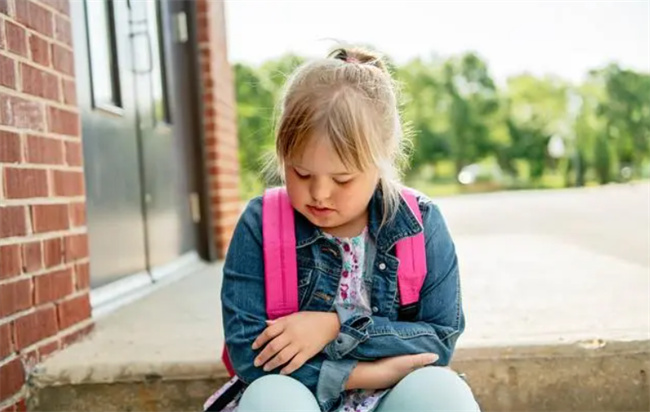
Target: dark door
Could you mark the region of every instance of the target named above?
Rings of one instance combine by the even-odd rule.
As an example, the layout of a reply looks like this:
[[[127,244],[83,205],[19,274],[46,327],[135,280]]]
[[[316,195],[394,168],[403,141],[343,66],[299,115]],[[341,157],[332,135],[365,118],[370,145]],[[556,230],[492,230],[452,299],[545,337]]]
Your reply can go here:
[[[187,28],[178,26],[187,22],[170,8],[170,3],[184,3],[165,1],[130,1],[130,18],[133,58],[135,65],[135,84],[136,106],[142,151],[145,226],[150,267],[154,268],[172,261],[181,255],[196,249],[195,223],[192,215],[193,189],[188,156],[193,136],[186,114],[181,108],[192,108],[182,91],[189,88],[188,70],[181,64],[173,64],[187,45],[180,36]]]
[[[193,108],[189,92],[182,90],[190,87],[191,60],[179,63],[178,58],[190,46],[174,36],[178,29],[171,25],[180,20],[173,8],[188,2],[143,0],[86,0],[71,2],[74,31],[77,90],[82,119],[82,132],[87,192],[87,209],[91,267],[91,287],[96,288],[139,273],[141,280],[157,273],[157,269],[195,251],[197,247],[197,228],[199,223],[197,177],[190,166],[196,163],[194,131],[190,120]]]

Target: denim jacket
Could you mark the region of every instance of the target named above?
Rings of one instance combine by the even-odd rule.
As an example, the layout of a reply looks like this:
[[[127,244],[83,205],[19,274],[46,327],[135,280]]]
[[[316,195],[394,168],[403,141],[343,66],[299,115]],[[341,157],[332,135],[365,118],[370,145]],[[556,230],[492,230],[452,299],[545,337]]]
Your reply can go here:
[[[348,319],[341,325],[338,337],[291,375],[309,388],[315,395],[323,412],[331,411],[340,404],[348,376],[358,361],[367,361],[400,355],[430,352],[440,355],[436,365],[445,366],[450,362],[457,340],[465,326],[457,258],[454,245],[444,220],[437,206],[424,195],[416,193],[423,221],[422,226],[403,199],[394,218],[382,226],[383,207],[382,194],[378,188],[369,204],[368,230],[371,240],[367,249],[366,278],[371,291],[372,316],[359,316]],[[239,378],[247,384],[262,376],[280,371],[266,372],[252,364],[259,350],[255,351],[250,347],[256,338],[266,327],[264,271],[262,243],[262,198],[258,197],[250,201],[237,225],[226,257],[221,295],[225,340],[233,366]],[[299,212],[295,212],[295,222],[298,268],[299,307],[301,311],[333,311],[342,267],[342,251]],[[398,240],[421,232],[424,226],[426,254],[428,272],[421,290],[419,310],[412,321],[398,320],[399,298],[397,279],[398,260],[393,249]]]

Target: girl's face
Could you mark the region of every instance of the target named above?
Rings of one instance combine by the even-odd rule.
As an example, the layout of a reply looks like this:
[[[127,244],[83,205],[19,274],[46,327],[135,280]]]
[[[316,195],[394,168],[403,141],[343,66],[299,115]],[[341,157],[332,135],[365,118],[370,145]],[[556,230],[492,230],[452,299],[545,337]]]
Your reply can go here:
[[[302,154],[285,162],[285,176],[287,191],[293,207],[315,225],[334,236],[349,237],[359,235],[367,224],[367,207],[378,182],[379,174],[376,169],[361,171],[347,169],[326,137],[313,136],[305,147]]]

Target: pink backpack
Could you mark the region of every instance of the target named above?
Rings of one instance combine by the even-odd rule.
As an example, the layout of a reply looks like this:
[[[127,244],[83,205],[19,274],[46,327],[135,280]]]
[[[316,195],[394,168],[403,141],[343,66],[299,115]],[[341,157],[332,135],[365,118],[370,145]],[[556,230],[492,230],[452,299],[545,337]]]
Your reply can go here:
[[[268,319],[275,319],[299,311],[296,245],[294,225],[294,212],[285,189],[279,187],[266,190],[263,199],[262,219],[265,278],[266,311]],[[420,292],[427,273],[424,232],[421,232],[415,236],[402,239],[396,243],[396,255],[400,262],[398,270],[398,283],[400,294],[401,312],[413,317],[417,312]],[[420,223],[422,219],[416,197],[405,189],[401,194]],[[224,346],[222,359],[231,377],[235,375],[226,347]]]

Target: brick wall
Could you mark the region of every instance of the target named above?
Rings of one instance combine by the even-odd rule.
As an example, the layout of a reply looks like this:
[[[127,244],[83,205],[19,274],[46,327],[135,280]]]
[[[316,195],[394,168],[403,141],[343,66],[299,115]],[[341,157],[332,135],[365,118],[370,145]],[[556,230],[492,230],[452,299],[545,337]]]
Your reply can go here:
[[[76,106],[75,82],[68,0],[0,0],[0,411],[24,410],[24,380],[33,366],[49,354],[71,343],[92,328],[89,300],[89,267],[79,113]]]
[[[227,59],[224,5],[222,1],[196,0],[198,23],[197,33],[199,41],[204,111],[203,115],[204,123],[210,198],[215,245],[219,258],[224,256],[240,212],[238,147],[236,121],[236,109],[232,70]]]

